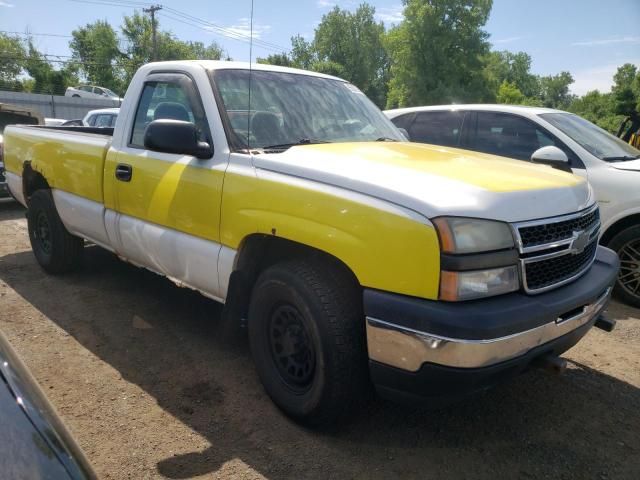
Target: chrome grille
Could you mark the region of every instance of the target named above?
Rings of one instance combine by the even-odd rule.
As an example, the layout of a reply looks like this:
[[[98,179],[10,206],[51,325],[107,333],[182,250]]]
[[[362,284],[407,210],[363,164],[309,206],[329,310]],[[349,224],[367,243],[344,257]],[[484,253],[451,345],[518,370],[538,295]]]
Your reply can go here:
[[[574,231],[589,230],[600,222],[599,210],[597,209],[577,218],[551,223],[530,226],[520,228],[519,231],[522,242],[524,248],[546,244],[568,239],[572,237]]]
[[[587,209],[574,214],[528,222],[519,223],[514,225],[520,253],[521,271],[524,289],[529,293],[539,293],[566,284],[587,271],[595,258],[600,226],[599,208],[595,205]]]

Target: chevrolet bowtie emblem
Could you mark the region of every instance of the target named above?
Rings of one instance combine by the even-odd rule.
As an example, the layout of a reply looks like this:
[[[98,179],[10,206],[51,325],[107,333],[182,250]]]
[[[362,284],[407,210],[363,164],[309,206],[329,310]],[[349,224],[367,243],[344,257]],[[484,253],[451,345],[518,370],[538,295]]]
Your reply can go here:
[[[573,234],[572,241],[570,245],[570,250],[573,254],[577,254],[582,253],[589,243],[590,239],[590,235],[589,232],[583,230],[581,231],[574,231]]]

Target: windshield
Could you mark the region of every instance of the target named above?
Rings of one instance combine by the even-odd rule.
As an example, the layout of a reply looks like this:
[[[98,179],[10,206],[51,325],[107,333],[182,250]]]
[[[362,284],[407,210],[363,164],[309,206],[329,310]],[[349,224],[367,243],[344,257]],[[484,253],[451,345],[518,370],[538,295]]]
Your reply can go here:
[[[590,153],[602,160],[609,161],[617,161],[632,160],[640,157],[640,151],[585,119],[576,115],[567,113],[550,113],[539,115],[544,119],[560,130],[579,144]]]
[[[103,89],[107,95],[111,97],[116,97],[117,99],[118,95],[111,90],[104,88]]]
[[[214,71],[214,80],[232,129],[241,147],[260,148],[275,146],[285,147],[291,144],[388,140],[402,141],[404,137],[371,101],[353,85],[342,81],[300,74],[255,70],[251,72],[251,106],[249,114],[249,70],[238,70],[231,69]]]

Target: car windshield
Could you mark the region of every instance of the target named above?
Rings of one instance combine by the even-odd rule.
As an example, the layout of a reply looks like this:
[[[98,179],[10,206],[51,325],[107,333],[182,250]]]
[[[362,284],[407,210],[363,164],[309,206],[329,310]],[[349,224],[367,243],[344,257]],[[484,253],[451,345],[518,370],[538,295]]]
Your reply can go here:
[[[118,95],[117,94],[110,90],[105,88],[103,88],[104,92],[109,96],[112,97],[116,97],[117,99]]]
[[[590,153],[602,160],[609,161],[624,161],[640,158],[640,151],[585,119],[576,115],[567,113],[548,113],[539,115],[545,120],[560,130],[580,145]]]
[[[314,143],[388,140],[403,141],[401,134],[382,113],[362,92],[352,85],[340,80],[301,74],[255,70],[251,72],[251,93],[249,97],[249,70],[227,69],[214,71],[214,82],[219,93],[231,127],[240,145],[251,148],[279,147],[283,149],[293,145]]]

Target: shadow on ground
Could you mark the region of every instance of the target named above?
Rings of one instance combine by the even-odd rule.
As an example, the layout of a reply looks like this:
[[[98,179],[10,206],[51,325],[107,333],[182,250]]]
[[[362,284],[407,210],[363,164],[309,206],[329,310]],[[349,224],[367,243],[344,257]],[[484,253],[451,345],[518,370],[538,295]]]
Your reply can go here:
[[[85,266],[82,272],[62,277],[47,277],[35,263],[30,251],[5,256],[0,263],[0,278],[92,353],[115,368],[126,381],[137,384],[165,410],[212,443],[209,449],[164,459],[156,465],[161,474],[171,478],[186,478],[217,471],[223,463],[237,457],[268,478],[471,478],[633,478],[640,469],[640,391],[633,386],[576,363],[562,378],[535,371],[459,405],[438,411],[410,410],[376,400],[336,434],[322,434],[299,428],[276,410],[260,388],[246,344],[225,344],[218,330],[219,305],[189,290],[180,289],[161,277],[121,262],[101,248],[86,248]],[[142,319],[151,328],[133,329],[132,318]]]
[[[16,201],[10,198],[4,198],[0,200],[0,221],[7,220],[13,220],[23,218],[25,217],[25,208],[20,204]]]

